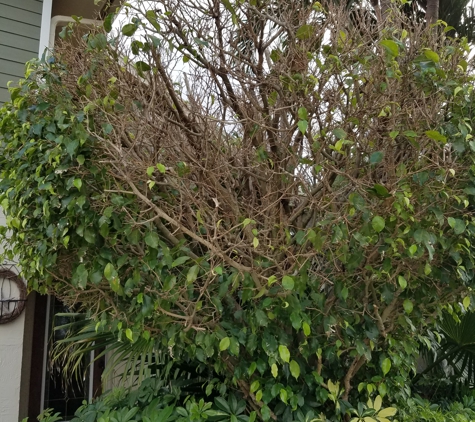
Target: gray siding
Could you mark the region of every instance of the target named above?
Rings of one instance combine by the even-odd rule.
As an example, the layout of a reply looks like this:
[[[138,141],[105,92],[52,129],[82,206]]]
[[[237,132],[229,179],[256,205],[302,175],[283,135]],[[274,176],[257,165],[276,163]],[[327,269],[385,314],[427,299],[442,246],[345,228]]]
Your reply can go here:
[[[10,80],[15,82],[24,75],[24,66],[27,61],[38,56],[41,20],[42,4],[42,0],[0,0],[0,104],[10,99],[7,84]]]

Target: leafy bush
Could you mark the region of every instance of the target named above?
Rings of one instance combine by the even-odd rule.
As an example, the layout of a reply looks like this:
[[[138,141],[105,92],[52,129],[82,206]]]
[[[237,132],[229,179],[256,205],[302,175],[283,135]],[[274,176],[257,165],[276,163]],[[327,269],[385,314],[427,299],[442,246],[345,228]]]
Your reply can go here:
[[[444,408],[438,405],[419,398],[411,398],[400,410],[398,420],[406,422],[426,421],[429,422],[460,422],[475,421],[475,403],[473,397],[468,396],[464,398],[463,403],[458,402],[454,402]]]
[[[337,421],[347,416],[358,396],[378,394],[392,402],[410,397],[410,380],[424,327],[433,323],[447,304],[469,299],[474,277],[474,213],[475,177],[473,129],[473,80],[466,61],[467,45],[463,40],[452,40],[404,20],[398,13],[378,34],[361,26],[354,28],[343,10],[324,9],[319,3],[303,8],[299,2],[282,2],[282,9],[265,3],[224,1],[211,10],[184,1],[161,1],[164,10],[149,10],[145,1],[132,9],[120,34],[110,33],[112,16],[105,19],[105,28],[61,47],[52,58],[30,63],[27,76],[0,114],[0,200],[8,219],[2,234],[7,258],[17,257],[32,289],[55,294],[68,304],[81,304],[100,330],[116,329],[121,342],[149,342],[151,349],[168,353],[175,364],[190,362],[210,372],[203,391],[228,399],[237,394],[246,401],[245,416],[287,421],[321,413]],[[179,61],[187,77],[172,69]],[[204,408],[198,396],[187,403]]]

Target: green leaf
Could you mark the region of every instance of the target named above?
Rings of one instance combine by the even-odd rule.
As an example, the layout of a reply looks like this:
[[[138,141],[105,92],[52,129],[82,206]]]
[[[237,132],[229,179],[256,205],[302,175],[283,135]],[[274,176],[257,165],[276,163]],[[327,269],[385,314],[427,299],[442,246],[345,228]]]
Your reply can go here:
[[[293,359],[290,363],[290,371],[292,376],[297,380],[300,375],[300,367],[298,363],[294,360]]]
[[[190,259],[190,257],[188,256],[181,256],[174,260],[171,266],[173,268],[177,267],[177,266],[181,265]]]
[[[399,52],[399,48],[397,44],[394,41],[390,40],[383,40],[379,42],[391,56],[396,57],[398,56]]]
[[[315,30],[313,26],[309,25],[302,25],[296,32],[296,37],[301,40],[308,39],[311,37]]]
[[[466,226],[464,221],[460,219],[456,219],[452,217],[449,217],[447,220],[450,226],[454,231],[456,235],[462,234],[465,230]]]
[[[309,324],[307,322],[303,322],[302,326],[304,334],[304,335],[308,337],[311,333],[311,329]]]
[[[468,310],[470,306],[470,303],[471,301],[469,296],[466,296],[463,300],[463,302],[462,302],[465,309],[465,310],[469,311]]]
[[[398,277],[398,282],[401,288],[404,289],[407,287],[407,280],[401,275],[399,276]]]
[[[377,164],[381,162],[383,158],[383,152],[379,151],[375,152],[373,152],[370,157],[370,164],[375,165],[373,164]]]
[[[284,276],[282,280],[282,286],[287,290],[293,290],[294,286],[294,281],[292,277],[288,276]]]
[[[373,218],[371,223],[374,230],[378,233],[382,231],[385,227],[385,221],[382,217],[378,216],[373,217]]]
[[[136,69],[140,72],[150,71],[151,69],[150,65],[147,63],[143,61],[139,61],[135,63],[135,65]]]
[[[374,187],[373,187],[377,195],[384,198],[389,197],[389,192],[386,187],[380,184],[375,184]]]
[[[82,180],[80,179],[76,179],[73,181],[73,185],[79,190],[81,189],[82,185]]]
[[[148,232],[145,237],[145,242],[148,246],[152,248],[157,249],[159,244],[159,236],[154,232]]]
[[[129,328],[127,328],[125,332],[127,338],[132,342],[133,342],[133,333],[131,329]]]
[[[274,364],[276,363],[272,364],[271,369],[272,374],[275,379],[278,375],[278,368],[276,364]]]
[[[280,357],[284,362],[289,363],[290,359],[290,353],[288,348],[284,345],[279,345],[279,349],[278,347]]]
[[[257,380],[256,380],[252,382],[250,386],[250,392],[253,393],[258,390],[260,386],[260,382]]]
[[[82,289],[86,288],[87,284],[88,275],[88,271],[86,268],[84,264],[80,264],[77,268],[75,272],[75,277],[73,277],[73,281]]]
[[[196,280],[199,273],[199,268],[201,268],[197,265],[193,265],[188,271],[186,279],[187,279],[187,284],[191,284],[192,283]]]
[[[407,299],[403,302],[403,306],[406,313],[409,314],[413,311],[413,304],[411,300]]]
[[[298,123],[298,127],[300,131],[304,136],[307,130],[308,124],[309,123],[305,120],[300,120]]]
[[[112,29],[112,25],[114,20],[115,14],[111,13],[107,15],[107,16],[104,20],[104,25],[103,23],[104,28],[107,33],[110,33]]]
[[[417,251],[417,245],[414,244],[409,247],[409,253],[412,257]]]
[[[163,174],[165,174],[166,170],[166,168],[163,164],[159,163],[157,163],[156,166],[159,172]]]
[[[438,132],[439,131],[433,130],[427,130],[429,131],[425,131],[426,136],[431,139],[434,140],[444,143],[448,142],[447,141],[447,138],[443,135]]]
[[[224,351],[228,349],[230,346],[231,342],[229,337],[225,337],[220,341],[219,346],[220,351]]]
[[[385,358],[382,363],[381,366],[383,373],[384,376],[390,371],[391,367],[391,362],[389,358]]]
[[[343,139],[347,137],[347,133],[342,129],[340,128],[338,128],[333,130],[333,135],[338,139]]]
[[[117,273],[114,267],[111,263],[108,263],[105,268],[104,271],[104,275],[107,280],[110,281],[115,277],[117,276]]]
[[[434,62],[434,63],[438,63],[440,60],[439,55],[435,52],[429,49],[426,49],[424,52],[425,57]]]
[[[304,107],[300,107],[298,110],[298,115],[299,119],[307,121],[308,119],[308,113],[306,108]]]
[[[137,26],[134,24],[127,24],[123,26],[122,31],[121,31],[123,35],[128,36],[132,36],[136,31],[137,30]]]

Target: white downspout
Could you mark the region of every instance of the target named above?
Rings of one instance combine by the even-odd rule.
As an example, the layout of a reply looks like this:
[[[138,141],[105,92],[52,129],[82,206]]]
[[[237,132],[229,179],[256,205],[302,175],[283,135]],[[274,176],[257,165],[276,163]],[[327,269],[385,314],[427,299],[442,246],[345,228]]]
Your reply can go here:
[[[58,25],[65,25],[71,22],[77,22],[73,18],[69,16],[57,15],[52,18],[50,24],[48,40],[48,47],[51,51],[53,49],[55,42],[56,30]],[[80,19],[80,25],[89,26],[99,26],[103,25],[103,21],[90,19]]]
[[[40,58],[49,44],[50,30],[52,7],[53,0],[43,0],[41,23],[40,36],[38,54]]]

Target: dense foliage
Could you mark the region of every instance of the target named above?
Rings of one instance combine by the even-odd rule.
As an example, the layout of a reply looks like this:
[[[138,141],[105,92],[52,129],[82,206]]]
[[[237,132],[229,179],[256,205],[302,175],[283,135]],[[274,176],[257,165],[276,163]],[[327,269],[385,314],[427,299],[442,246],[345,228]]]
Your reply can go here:
[[[350,412],[350,402],[396,401],[410,397],[410,379],[426,327],[439,317],[445,305],[461,303],[469,309],[474,267],[475,142],[471,134],[473,123],[473,79],[468,71],[466,44],[409,22],[395,12],[379,32],[353,25],[344,12],[290,2],[214,2],[208,4],[170,0],[160,2],[161,9],[147,10],[147,3],[129,10],[128,21],[117,34],[111,30],[112,15],[105,20],[104,29],[72,41],[74,27],[64,29],[65,44],[53,57],[30,63],[26,78],[0,113],[0,198],[9,226],[2,231],[8,259],[17,256],[31,289],[55,294],[68,304],[80,304],[94,321],[97,332],[115,330],[123,342],[148,343],[152,351],[166,352],[175,364],[186,362],[207,375],[202,394],[245,400],[244,414],[252,419],[291,421],[315,413],[337,421]],[[366,407],[353,410],[363,418]]]

